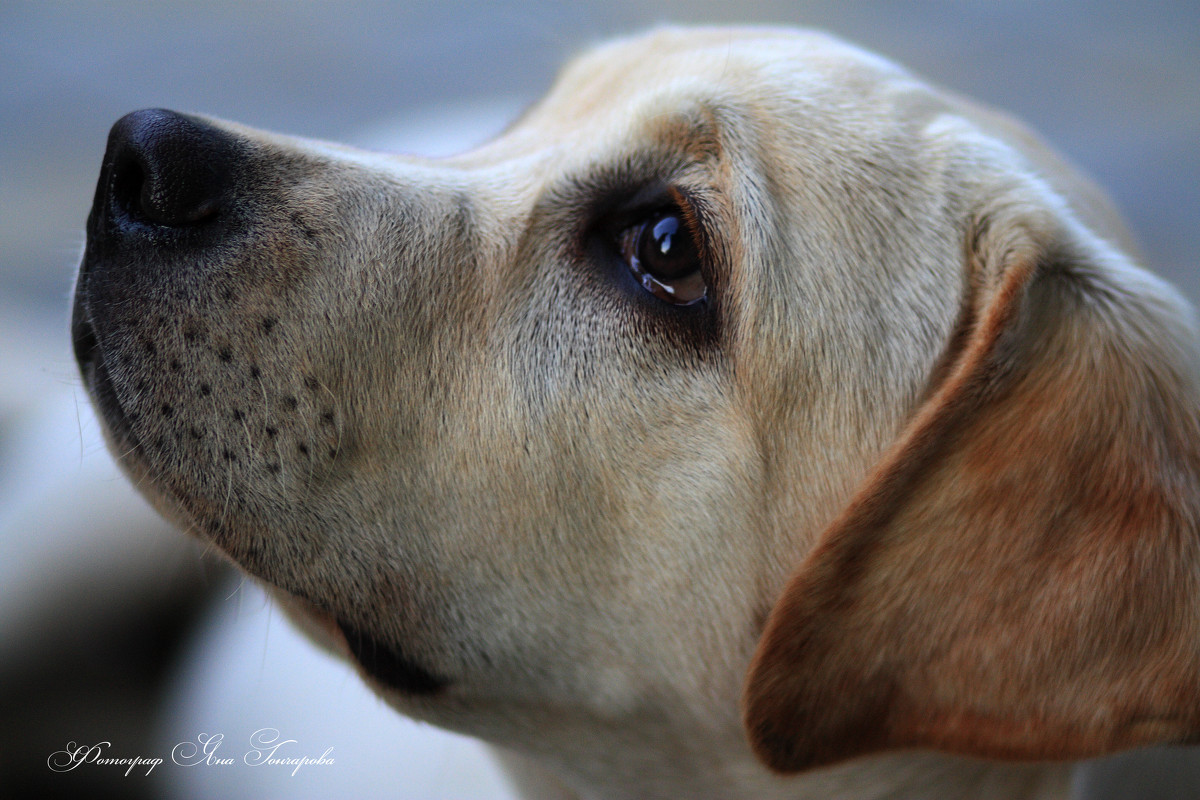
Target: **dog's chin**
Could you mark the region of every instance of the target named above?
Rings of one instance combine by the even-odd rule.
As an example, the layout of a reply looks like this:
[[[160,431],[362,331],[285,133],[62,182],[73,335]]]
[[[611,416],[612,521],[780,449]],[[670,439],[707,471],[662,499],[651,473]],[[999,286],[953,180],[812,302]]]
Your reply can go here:
[[[142,494],[161,515],[180,529],[216,546],[216,550],[239,569],[249,573],[265,584],[293,621],[318,644],[337,655],[359,665],[365,677],[380,689],[394,691],[410,697],[432,696],[440,693],[450,682],[417,663],[396,646],[382,641],[360,626],[292,592],[287,591],[263,579],[221,544],[229,531],[206,531],[188,511],[188,499],[176,497],[159,487],[153,476],[106,367],[102,351],[86,321],[77,321],[74,327],[76,353],[84,383],[98,411],[111,452],[118,454],[118,464],[139,487]]]
[[[180,502],[159,488],[152,475],[142,444],[134,432],[132,424],[123,407],[110,375],[101,349],[97,344],[91,325],[77,316],[72,329],[77,361],[84,386],[90,397],[108,447],[118,466],[138,488],[139,492],[157,512],[181,530],[198,537],[201,533]]]

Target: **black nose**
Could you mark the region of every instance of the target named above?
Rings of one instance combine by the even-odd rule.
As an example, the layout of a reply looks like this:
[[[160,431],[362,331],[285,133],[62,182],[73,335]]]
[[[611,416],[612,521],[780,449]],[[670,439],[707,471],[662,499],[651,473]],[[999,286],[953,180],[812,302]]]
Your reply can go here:
[[[230,188],[231,170],[237,159],[237,144],[230,135],[198,119],[160,108],[133,112],[121,118],[110,131],[105,159],[108,181],[102,181],[101,192],[107,190],[111,212],[127,220],[177,228],[205,223],[219,216]],[[97,196],[97,208],[105,201]]]
[[[126,336],[112,331],[136,327],[136,318],[149,307],[150,298],[176,297],[188,288],[205,285],[198,278],[202,268],[214,262],[201,256],[246,226],[246,215],[239,205],[239,187],[251,173],[247,141],[201,119],[162,109],[148,109],[127,114],[112,126],[87,226],[87,242],[76,286],[72,328],[75,351],[85,378],[103,404],[108,373],[102,353],[104,339],[120,340]]]

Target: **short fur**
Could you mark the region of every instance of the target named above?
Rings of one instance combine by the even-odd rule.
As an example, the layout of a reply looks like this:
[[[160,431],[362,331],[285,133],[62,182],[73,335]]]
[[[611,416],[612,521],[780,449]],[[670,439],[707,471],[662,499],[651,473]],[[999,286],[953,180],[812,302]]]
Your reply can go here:
[[[196,199],[151,170],[139,202],[165,219],[128,221],[128,161],[151,125],[114,130],[77,290],[75,335],[82,366],[127,472],[160,509],[270,587],[308,632],[358,665],[367,681],[400,711],[499,744],[529,790],[592,797],[1057,797],[1066,791],[1069,760],[1149,743],[1194,740],[1200,731],[1197,505],[1200,449],[1196,328],[1177,293],[1131,263],[1129,239],[1101,194],[1014,123],[933,89],[892,64],[823,35],[788,30],[664,30],[603,46],[568,68],[548,97],[493,143],[443,162],[372,154],[196,119],[179,124],[219,167],[219,197]],[[612,244],[611,223],[659,186],[694,197],[707,230],[707,309],[672,308],[631,281]]]

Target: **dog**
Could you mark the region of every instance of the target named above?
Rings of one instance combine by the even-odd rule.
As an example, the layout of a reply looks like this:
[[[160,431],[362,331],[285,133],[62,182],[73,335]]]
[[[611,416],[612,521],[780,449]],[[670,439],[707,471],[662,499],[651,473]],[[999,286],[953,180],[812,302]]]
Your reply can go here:
[[[164,109],[133,112],[111,129],[74,298],[72,337],[82,376],[126,473],[162,513],[264,584],[307,634],[355,664],[366,682],[400,712],[492,742],[531,795],[595,797],[1058,797],[1067,791],[1071,761],[1149,744],[1196,742],[1200,731],[1200,364],[1193,313],[1171,287],[1134,264],[1135,247],[1103,195],[1015,122],[931,87],[892,63],[822,34],[785,29],[662,29],[602,46],[570,64],[548,96],[491,143],[449,160],[423,160],[283,137]]]

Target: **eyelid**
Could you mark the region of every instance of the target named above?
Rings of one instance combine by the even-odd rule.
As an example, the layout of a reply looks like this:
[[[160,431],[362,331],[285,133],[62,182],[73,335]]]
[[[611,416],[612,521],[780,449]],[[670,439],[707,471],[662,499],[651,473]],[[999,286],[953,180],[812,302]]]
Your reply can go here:
[[[688,232],[693,238],[702,264],[708,265],[710,252],[710,239],[705,223],[704,203],[690,190],[677,184],[660,184],[652,188],[647,187],[636,193],[633,200],[626,203],[620,211],[611,215],[604,227],[612,240],[617,240],[653,214],[678,209]]]
[[[703,216],[700,212],[698,203],[692,194],[678,185],[672,184],[667,187],[667,191],[675,205],[679,210],[686,226],[695,243],[702,268],[711,263],[707,231],[703,223]]]

